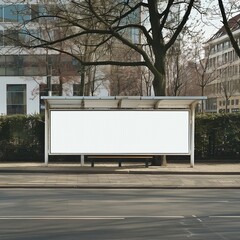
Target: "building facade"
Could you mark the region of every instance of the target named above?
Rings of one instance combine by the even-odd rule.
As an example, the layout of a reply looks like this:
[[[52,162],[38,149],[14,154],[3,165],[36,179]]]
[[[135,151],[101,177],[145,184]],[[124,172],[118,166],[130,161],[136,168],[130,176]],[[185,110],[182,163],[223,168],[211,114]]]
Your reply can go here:
[[[45,49],[29,50],[20,46],[25,41],[30,41],[28,34],[24,38],[20,31],[19,26],[26,21],[30,20],[41,14],[45,11],[43,6],[40,6],[36,4],[18,3],[7,3],[3,1],[0,1],[0,115],[13,114],[32,114],[39,113],[43,107],[41,100],[41,95],[47,95],[49,90],[52,90],[55,95],[74,95],[74,84],[79,84],[79,74],[72,58],[66,55],[60,54],[55,51],[50,51]],[[38,31],[39,27],[39,23],[35,22],[32,27],[32,31]],[[50,80],[51,88],[47,85],[49,79]],[[61,81],[61,86],[59,86]]]
[[[222,27],[205,45],[205,59],[208,63],[207,74],[210,74],[211,80],[206,87],[206,94],[208,97],[206,104],[206,111],[210,112],[214,112],[221,113],[228,112],[232,113],[240,111],[240,59],[237,55],[232,46],[224,27]],[[232,32],[240,47],[240,14],[228,20],[229,25]]]
[[[41,4],[33,0],[16,2],[15,0],[4,1],[0,0],[0,115],[13,114],[33,114],[41,112],[44,107],[41,97],[49,94],[56,95],[70,96],[82,94],[87,95],[107,96],[111,94],[110,77],[106,67],[88,67],[83,70],[78,61],[69,55],[52,50],[42,48],[30,49],[25,48],[23,43],[27,43],[36,42],[37,36],[41,39],[58,39],[62,32],[56,30],[56,26],[51,29],[51,25],[46,26],[44,20],[38,17],[46,14],[54,8],[53,3]],[[124,32],[126,37],[134,43],[139,43],[139,31],[133,27]],[[139,21],[140,15],[140,11],[135,14],[132,14],[129,19],[125,19],[126,22],[134,22]],[[82,80],[84,78],[83,85],[84,90],[81,94]],[[128,75],[132,75],[130,71],[122,71]],[[85,52],[83,57],[91,55]],[[70,46],[63,45],[63,50]],[[135,81],[133,85],[131,88],[135,88]],[[76,43],[71,42],[71,47]],[[130,51],[126,57],[131,55]],[[117,53],[122,51],[118,49]],[[35,36],[31,38],[31,34]],[[138,75],[135,79],[139,79]],[[90,61],[86,58],[85,61]],[[54,24],[54,18],[52,22]]]

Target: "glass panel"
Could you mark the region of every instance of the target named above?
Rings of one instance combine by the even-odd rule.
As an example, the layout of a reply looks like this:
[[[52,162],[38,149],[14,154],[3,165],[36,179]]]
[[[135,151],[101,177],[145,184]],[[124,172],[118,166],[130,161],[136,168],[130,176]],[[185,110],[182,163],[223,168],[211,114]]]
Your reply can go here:
[[[46,57],[44,56],[34,56],[28,55],[30,56],[25,56],[23,57],[24,75],[29,76],[45,76],[46,74]]]
[[[15,76],[22,75],[23,71],[23,59],[21,55],[17,55],[13,56],[6,56],[6,65],[5,63],[6,69],[6,75],[11,76]]]
[[[5,67],[0,67],[0,76],[5,76],[6,72],[5,74]]]
[[[19,84],[15,85],[7,85],[7,91],[9,92],[13,91],[11,92],[22,91],[20,92],[25,91],[26,91],[26,85],[24,84]]]
[[[20,84],[16,85],[7,85],[7,114],[26,114],[26,85],[24,84]]]
[[[25,67],[24,70],[24,75],[27,76],[45,76],[46,74],[46,70],[44,66],[39,66],[37,67],[31,66],[29,67]]]
[[[18,36],[18,31],[16,30],[6,30],[4,33],[4,45],[7,46],[15,46],[19,45]]]
[[[13,67],[6,67],[5,72],[6,70],[6,76],[18,76],[19,75],[18,72],[18,68],[15,66],[11,66]]]
[[[26,105],[21,105],[23,106],[19,105],[8,105],[7,109],[7,113],[8,115],[13,114],[26,114]]]
[[[5,56],[1,55],[0,56],[0,64],[1,66],[5,65]]]
[[[0,22],[3,22],[3,6],[5,5],[0,5]]]
[[[47,14],[46,6],[38,4],[31,4],[31,19],[35,20],[36,21],[41,20],[37,17],[42,16]]]
[[[7,5],[5,6],[4,7],[4,22],[22,22],[28,20],[30,20],[30,15],[28,9],[26,5]]]
[[[26,100],[25,97],[25,93],[23,92],[8,92],[7,99],[7,104],[10,105],[21,105],[25,104]]]
[[[5,76],[5,56],[0,56],[0,74],[1,76]]]
[[[3,46],[4,44],[4,31],[1,30],[0,33],[0,46]]]

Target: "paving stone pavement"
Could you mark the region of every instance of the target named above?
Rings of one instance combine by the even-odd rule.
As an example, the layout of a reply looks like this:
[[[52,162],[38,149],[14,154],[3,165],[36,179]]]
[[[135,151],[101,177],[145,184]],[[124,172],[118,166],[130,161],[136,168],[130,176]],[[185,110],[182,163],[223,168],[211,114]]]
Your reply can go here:
[[[19,188],[55,188],[59,187],[64,188],[240,188],[240,161],[232,163],[198,163],[192,169],[188,163],[172,163],[165,166],[152,166],[145,168],[143,164],[126,164],[120,168],[113,164],[100,164],[93,168],[86,166],[82,167],[79,163],[70,164],[66,164],[53,163],[46,166],[40,163],[0,163],[0,188],[14,187]]]

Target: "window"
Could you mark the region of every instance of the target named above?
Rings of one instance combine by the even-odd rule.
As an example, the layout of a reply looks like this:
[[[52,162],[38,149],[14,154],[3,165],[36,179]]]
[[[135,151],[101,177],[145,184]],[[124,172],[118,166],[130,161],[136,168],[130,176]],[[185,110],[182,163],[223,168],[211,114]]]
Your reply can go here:
[[[237,106],[239,103],[239,99],[236,99],[236,102],[235,102]]]
[[[215,98],[210,98],[206,100],[206,110],[216,110],[217,108],[217,99]]]
[[[24,84],[13,84],[8,84],[7,87],[7,114],[26,114],[26,85]]]
[[[219,101],[219,106],[223,105],[222,104],[222,101]]]
[[[61,91],[61,87],[63,87],[59,84],[52,84],[52,95],[55,96],[60,96],[61,94],[60,95]]]
[[[234,105],[234,99],[231,100],[231,105]]]
[[[27,5],[21,4],[14,4],[10,5],[0,5],[0,18],[1,22],[22,22],[30,19],[29,9],[28,9]]]
[[[80,86],[80,84],[73,84],[73,96],[79,96]]]
[[[46,6],[38,4],[31,4],[31,19],[34,21],[39,21],[39,16],[47,15],[47,11]]]
[[[5,30],[4,32],[3,45],[6,46],[18,46],[20,44],[19,41],[19,34],[18,36],[19,32],[16,30]]]
[[[0,56],[0,76],[46,76],[46,56],[38,55],[37,56],[33,55],[7,55],[3,56]]]
[[[5,57],[5,67],[6,75],[9,76],[14,76],[23,75],[21,74],[22,72],[22,56],[14,55],[9,55]]]

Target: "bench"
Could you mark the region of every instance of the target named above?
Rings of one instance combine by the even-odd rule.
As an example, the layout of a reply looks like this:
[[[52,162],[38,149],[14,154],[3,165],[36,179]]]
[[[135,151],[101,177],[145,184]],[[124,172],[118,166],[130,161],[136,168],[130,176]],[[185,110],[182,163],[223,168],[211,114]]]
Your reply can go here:
[[[130,159],[128,158],[135,159],[145,159],[145,167],[148,167],[149,165],[149,160],[153,158],[153,156],[147,155],[90,155],[92,156],[87,156],[87,159],[91,160],[91,167],[94,167],[94,159],[109,159],[114,158],[118,159],[118,166],[121,167],[122,165],[122,163],[121,159]]]

